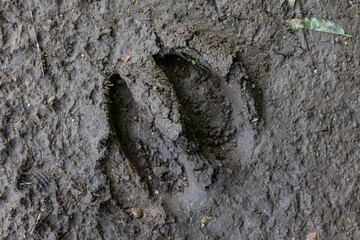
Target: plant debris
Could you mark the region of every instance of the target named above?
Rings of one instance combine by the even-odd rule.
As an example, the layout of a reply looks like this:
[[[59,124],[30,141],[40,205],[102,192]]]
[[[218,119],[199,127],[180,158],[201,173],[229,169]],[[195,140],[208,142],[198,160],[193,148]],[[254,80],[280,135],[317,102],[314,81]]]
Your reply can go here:
[[[306,238],[306,240],[317,240],[317,232],[313,232],[309,234],[308,234]]]
[[[292,9],[295,5],[296,0],[288,0],[290,6]]]
[[[126,63],[131,59],[131,56],[127,56],[125,59],[123,56],[122,60]]]
[[[213,219],[213,218],[214,217],[210,216],[206,215],[208,216],[204,216],[200,222],[201,223],[201,227],[204,228],[206,224],[207,221]]]
[[[292,31],[295,31],[301,29],[307,29],[317,31],[330,33],[342,35],[349,37],[352,37],[349,35],[345,34],[345,32],[343,28],[337,24],[325,19],[321,19],[313,17],[307,17],[305,18],[296,18],[288,20],[286,20],[286,25],[289,26]]]
[[[49,103],[47,104],[51,104],[56,98],[57,97],[53,96],[49,98],[47,102]]]

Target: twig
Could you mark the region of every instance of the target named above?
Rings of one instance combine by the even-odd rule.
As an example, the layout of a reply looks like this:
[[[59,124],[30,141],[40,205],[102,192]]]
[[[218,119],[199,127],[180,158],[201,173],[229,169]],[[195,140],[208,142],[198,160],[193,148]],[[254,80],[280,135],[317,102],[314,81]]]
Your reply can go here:
[[[151,8],[150,7],[146,9],[143,13],[144,14],[150,10]]]
[[[151,7],[157,12],[159,11],[152,5]]]
[[[35,222],[31,228],[28,234],[27,233],[27,237],[30,237],[32,235],[35,228],[37,224],[38,224],[41,217],[41,213],[39,213],[37,217]]]
[[[41,62],[40,66],[41,64],[42,75],[44,78],[45,74],[45,66],[44,68],[45,61],[42,53],[41,50],[38,40],[38,37],[34,21],[33,15],[31,9],[31,0],[29,0],[29,10],[33,26],[34,29],[36,42],[38,51],[40,55]]]
[[[349,4],[356,9],[356,14],[359,14],[359,8],[351,1],[349,1]]]

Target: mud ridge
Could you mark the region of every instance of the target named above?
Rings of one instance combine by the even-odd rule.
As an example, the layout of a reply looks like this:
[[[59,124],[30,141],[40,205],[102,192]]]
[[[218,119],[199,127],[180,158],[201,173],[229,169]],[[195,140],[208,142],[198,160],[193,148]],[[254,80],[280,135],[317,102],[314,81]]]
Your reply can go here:
[[[176,160],[179,154],[173,143],[167,138],[160,133],[155,124],[152,117],[136,103],[126,82],[116,74],[111,77],[110,81],[113,85],[110,94],[111,103],[109,116],[111,124],[116,133],[118,140],[126,157],[131,163],[148,187],[149,187],[151,194],[157,194],[163,192],[174,190],[180,190],[188,184],[180,179],[185,177],[182,166]]]

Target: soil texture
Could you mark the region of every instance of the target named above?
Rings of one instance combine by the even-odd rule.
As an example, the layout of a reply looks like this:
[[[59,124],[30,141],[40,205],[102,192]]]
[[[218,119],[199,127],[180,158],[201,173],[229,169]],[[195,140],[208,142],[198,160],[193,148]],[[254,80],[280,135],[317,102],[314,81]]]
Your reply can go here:
[[[1,0],[0,8],[0,239],[7,239],[215,239],[305,239],[309,233],[316,233],[318,239],[360,239],[359,151],[360,147],[360,53],[359,49],[360,1],[296,1],[292,8],[287,1],[238,0],[160,1],[156,0],[86,1],[10,1]],[[292,32],[285,26],[285,20],[297,17],[323,17],[338,24],[353,38],[306,30]]]

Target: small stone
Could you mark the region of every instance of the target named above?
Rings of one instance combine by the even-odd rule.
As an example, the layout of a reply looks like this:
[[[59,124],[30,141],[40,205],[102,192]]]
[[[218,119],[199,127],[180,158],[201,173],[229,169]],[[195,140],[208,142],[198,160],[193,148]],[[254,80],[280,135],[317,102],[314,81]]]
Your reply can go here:
[[[143,215],[143,213],[141,209],[137,207],[135,207],[131,209],[131,211],[132,215],[136,218],[141,218]]]
[[[174,160],[170,162],[169,168],[170,172],[171,172],[175,175],[180,175],[182,173],[182,169],[180,165]]]
[[[135,116],[133,118],[135,121],[139,119],[137,118],[139,117]]]
[[[340,39],[337,35],[334,39],[336,43],[339,43],[340,41]]]
[[[154,165],[153,172],[155,176],[160,178],[161,177],[167,172],[169,171],[169,168],[164,166],[157,167],[157,164],[155,167]]]

